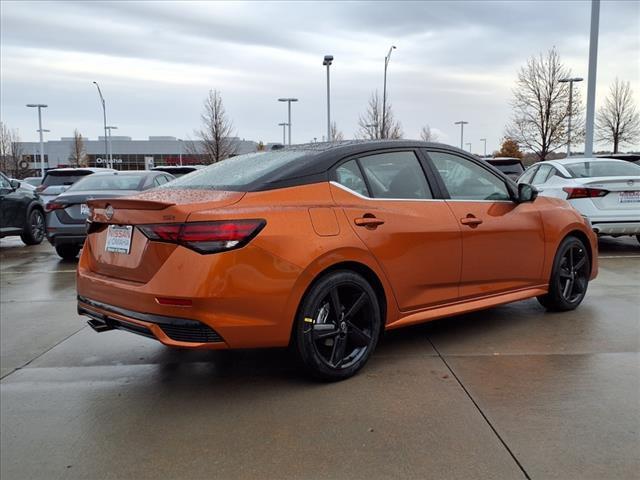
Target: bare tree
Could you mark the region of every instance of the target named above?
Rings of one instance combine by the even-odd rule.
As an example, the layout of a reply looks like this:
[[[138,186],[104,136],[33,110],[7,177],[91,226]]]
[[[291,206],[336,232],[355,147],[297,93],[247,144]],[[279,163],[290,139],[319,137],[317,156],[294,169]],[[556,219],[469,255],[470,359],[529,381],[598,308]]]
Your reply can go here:
[[[208,95],[204,102],[204,106],[201,118],[203,125],[201,129],[196,131],[195,134],[201,141],[201,154],[205,155],[205,163],[215,163],[225,159],[236,154],[237,150],[237,143],[233,137],[234,133],[233,125],[225,110],[220,92],[216,90],[210,90]]]
[[[10,177],[17,177],[20,169],[19,164],[22,159],[22,149],[21,140],[17,130],[12,130],[4,123],[0,121],[0,168],[4,173]]]
[[[69,161],[72,166],[82,167],[86,167],[88,164],[88,160],[85,148],[83,136],[81,134],[76,128],[74,134],[73,142],[71,146],[71,151],[69,157]]]
[[[399,139],[403,137],[403,133],[401,125],[399,121],[395,120],[391,103],[387,101],[386,105],[385,124],[384,131],[382,131],[382,107],[377,90],[370,95],[366,111],[358,120],[359,129],[356,135],[357,138],[366,139]]]
[[[633,97],[633,93],[628,82],[622,82],[617,77],[611,86],[609,94],[605,101],[605,104],[599,109],[596,122],[597,134],[597,140],[604,142],[613,142],[613,153],[618,153],[621,144],[630,143],[634,143],[640,136],[640,115],[637,110]]]
[[[338,130],[336,122],[335,121],[331,123],[330,130],[330,137],[329,141],[332,142],[339,142],[344,140],[344,136],[342,132]]]
[[[432,131],[429,125],[424,125],[426,126],[423,126],[420,133],[420,137],[423,141],[428,142],[436,142],[439,140],[438,136],[434,133]]]
[[[554,46],[546,55],[541,54],[537,57],[531,57],[518,74],[512,105],[514,111],[512,120],[506,130],[506,136],[533,151],[539,160],[544,160],[549,153],[567,145],[567,132],[566,125],[568,116],[572,114],[572,143],[580,141],[583,135],[582,104],[579,91],[574,90],[572,112],[569,111],[569,84],[558,81],[571,76],[571,71],[561,63],[559,56]]]

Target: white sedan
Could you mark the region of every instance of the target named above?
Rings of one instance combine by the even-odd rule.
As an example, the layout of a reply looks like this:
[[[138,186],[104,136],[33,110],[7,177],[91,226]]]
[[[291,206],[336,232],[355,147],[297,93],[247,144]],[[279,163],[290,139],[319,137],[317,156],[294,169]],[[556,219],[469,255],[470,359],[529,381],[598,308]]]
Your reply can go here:
[[[565,199],[585,217],[591,221],[594,230],[597,234],[614,236],[633,235],[640,241],[640,166],[633,163],[621,160],[590,158],[570,158],[539,162],[528,168],[518,179],[518,183],[526,183],[535,186],[541,195]]]

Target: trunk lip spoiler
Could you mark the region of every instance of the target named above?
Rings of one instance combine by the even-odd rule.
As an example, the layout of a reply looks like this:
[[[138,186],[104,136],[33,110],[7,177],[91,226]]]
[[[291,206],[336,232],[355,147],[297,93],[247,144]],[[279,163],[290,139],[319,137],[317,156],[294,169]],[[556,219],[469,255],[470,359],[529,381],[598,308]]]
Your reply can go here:
[[[127,210],[162,210],[177,204],[174,202],[170,202],[151,200],[120,198],[104,198],[102,199],[95,199],[87,201],[87,205],[92,208],[104,209],[108,206],[115,208]]]

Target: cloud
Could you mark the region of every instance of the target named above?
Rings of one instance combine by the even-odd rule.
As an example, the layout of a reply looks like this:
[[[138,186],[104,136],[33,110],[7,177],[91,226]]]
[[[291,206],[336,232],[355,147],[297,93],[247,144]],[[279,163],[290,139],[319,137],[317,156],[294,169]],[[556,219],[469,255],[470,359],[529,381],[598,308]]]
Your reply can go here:
[[[283,95],[301,98],[293,109],[293,141],[304,141],[324,135],[326,122],[325,72],[321,64],[323,55],[330,52],[335,58],[332,68],[332,117],[348,137],[356,131],[358,118],[372,90],[382,90],[383,59],[390,45],[396,44],[389,67],[389,96],[408,137],[417,137],[421,126],[428,123],[441,137],[457,144],[458,132],[453,122],[462,118],[469,121],[464,136],[479,145],[479,138],[487,137],[489,152],[497,147],[510,114],[509,101],[516,72],[528,57],[556,46],[565,62],[578,74],[587,77],[590,1],[542,2],[290,2],[47,2],[39,3],[3,1],[1,6],[2,118],[30,141],[36,137],[33,114],[23,104],[36,101],[50,104],[44,118],[53,138],[70,135],[73,125],[91,138],[101,134],[101,117],[93,80],[99,80],[107,98],[109,121],[119,126],[119,133],[141,139],[151,134],[185,136],[198,126],[201,103],[210,87],[219,89],[241,137],[267,141],[280,139],[279,122],[285,121],[285,107],[276,100]],[[597,95],[601,100],[614,76],[631,81],[637,99],[640,94],[640,68],[635,60],[640,54],[640,5],[636,2],[602,2]]]

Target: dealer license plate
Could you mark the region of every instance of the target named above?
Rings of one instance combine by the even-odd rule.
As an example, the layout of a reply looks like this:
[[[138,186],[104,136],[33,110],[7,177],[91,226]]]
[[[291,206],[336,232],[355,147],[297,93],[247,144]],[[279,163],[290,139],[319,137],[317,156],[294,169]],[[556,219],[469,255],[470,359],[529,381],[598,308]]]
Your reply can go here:
[[[640,203],[640,191],[627,191],[623,192],[619,192],[619,203]]]
[[[126,226],[110,225],[108,226],[105,250],[109,252],[118,253],[129,254],[131,245],[133,227],[130,225]]]

